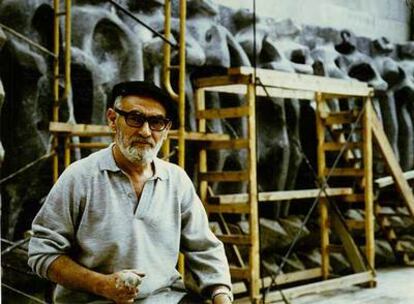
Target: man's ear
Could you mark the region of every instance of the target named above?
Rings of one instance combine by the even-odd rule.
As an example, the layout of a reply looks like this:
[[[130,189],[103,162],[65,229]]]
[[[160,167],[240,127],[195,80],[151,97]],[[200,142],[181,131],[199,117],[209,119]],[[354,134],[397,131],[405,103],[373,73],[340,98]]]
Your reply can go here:
[[[116,130],[116,122],[115,124],[116,118],[116,113],[113,108],[109,108],[106,113],[107,121],[110,128],[114,131]]]

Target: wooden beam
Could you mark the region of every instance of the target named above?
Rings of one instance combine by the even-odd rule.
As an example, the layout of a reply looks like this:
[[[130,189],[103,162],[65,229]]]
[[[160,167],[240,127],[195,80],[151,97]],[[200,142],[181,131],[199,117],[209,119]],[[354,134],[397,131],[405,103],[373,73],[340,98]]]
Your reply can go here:
[[[219,205],[215,205],[207,204],[206,206],[205,204],[206,211],[210,213],[227,213],[232,214],[230,213],[239,214],[246,214],[250,213],[250,208],[248,204],[235,204]]]
[[[349,168],[333,168],[335,169],[329,168],[325,168],[325,175],[328,176],[328,175],[333,176],[341,176],[346,177],[351,176],[356,176],[363,177],[365,173],[363,169]]]
[[[344,250],[350,262],[353,269],[356,273],[360,272],[367,271],[367,267],[365,266],[365,262],[363,257],[360,252],[352,237],[348,231],[340,217],[341,215],[337,213],[337,209],[333,206],[330,206],[329,213],[331,218],[332,228],[340,238],[342,243],[344,247]]]
[[[305,189],[301,190],[276,191],[272,192],[260,192],[258,197],[260,202],[267,202],[278,201],[293,200],[315,198],[319,195],[320,189]],[[224,195],[217,195],[209,198],[209,203],[222,204],[243,203],[247,203],[248,199],[248,194],[226,194]],[[322,191],[320,195],[321,197],[325,197],[325,191],[329,197],[338,196],[344,196],[344,198],[349,195],[353,194],[353,188],[328,188],[324,191]]]
[[[372,126],[372,116],[376,116],[371,104],[371,97],[370,95],[363,99],[365,110],[363,114],[363,141],[364,145],[363,152],[363,163],[364,171],[363,186],[365,197],[364,201],[365,205],[365,247],[367,261],[372,268],[375,268],[375,246],[374,205],[373,182],[373,169]]]
[[[339,151],[345,148],[346,150],[355,149],[361,149],[362,147],[362,142],[349,142],[345,143],[337,142],[325,142],[324,146],[323,144],[323,149],[326,151]]]
[[[322,293],[322,292],[340,289],[356,285],[374,281],[376,276],[370,271],[366,272],[350,275],[335,279],[332,279],[324,281],[291,288],[285,289],[284,288],[283,293],[288,300],[291,300],[298,297],[305,295]],[[273,291],[268,294],[266,298],[267,303],[273,303],[277,301],[282,301],[283,299],[279,291]],[[242,299],[238,299],[233,302],[236,304],[246,304],[251,303],[250,299],[244,298]]]
[[[237,118],[247,116],[249,115],[249,108],[246,106],[242,107],[222,108],[217,108],[204,110],[200,110],[196,112],[197,119],[214,119],[233,118]]]
[[[227,182],[244,181],[249,179],[249,175],[247,171],[213,171],[215,172],[210,171],[210,172],[199,173],[199,179],[203,181],[214,182]]]
[[[232,278],[239,279],[250,279],[250,268],[244,267],[245,268],[230,266],[230,273]]]
[[[372,125],[372,131],[375,140],[379,148],[395,182],[396,186],[398,190],[402,196],[405,203],[412,217],[414,217],[414,197],[412,191],[405,178],[397,160],[394,155],[394,153],[381,124],[377,117],[373,114],[371,119]]]
[[[70,133],[74,136],[113,136],[114,132],[110,128],[109,126],[105,125],[78,124],[72,124],[60,122],[49,122],[49,131],[57,133]]]
[[[222,242],[227,244],[244,245],[251,245],[251,239],[249,235],[216,235]]]
[[[229,140],[221,141],[216,141],[208,142],[204,144],[204,148],[209,150],[222,149],[245,149],[249,148],[249,141],[246,139],[233,139]]]
[[[391,176],[387,176],[385,177],[377,178],[374,182],[376,187],[379,188],[383,188],[394,184],[394,178]],[[410,170],[412,171],[407,171],[403,173],[403,176],[405,180],[409,180],[414,179],[414,170]]]
[[[289,73],[266,69],[255,69],[251,67],[237,67],[229,69],[229,75],[251,75],[255,74],[260,80],[263,85],[267,86],[283,88],[295,90],[300,90],[318,92],[323,92],[327,94],[337,94],[347,96],[367,96],[372,90],[366,83],[355,80],[346,80],[336,79],[319,76]]]
[[[276,280],[276,284],[278,286],[295,282],[309,280],[321,277],[321,268],[317,267],[318,268],[307,269],[302,271],[298,271],[287,273],[282,273],[277,276]],[[247,291],[245,284],[241,282],[233,283],[232,290],[234,294],[238,294],[243,293]],[[268,276],[261,280],[261,288],[266,288],[270,286],[272,282],[272,277]]]

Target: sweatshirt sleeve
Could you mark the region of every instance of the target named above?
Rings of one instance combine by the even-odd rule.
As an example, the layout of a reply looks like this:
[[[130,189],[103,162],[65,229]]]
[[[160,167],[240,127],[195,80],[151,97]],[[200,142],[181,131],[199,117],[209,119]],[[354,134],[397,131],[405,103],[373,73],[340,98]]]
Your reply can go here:
[[[204,288],[214,285],[223,285],[228,286],[231,290],[231,283],[229,267],[223,244],[212,232],[209,227],[208,219],[203,204],[196,193],[191,180],[187,177],[185,190],[183,194],[182,209],[181,251],[184,253],[186,270],[189,271],[192,279],[196,285],[196,292],[203,293]]]
[[[32,230],[34,234],[30,240],[28,254],[28,263],[35,273],[44,278],[47,278],[47,272],[50,265],[55,259],[62,255],[70,255],[75,234],[75,223],[78,212],[79,200],[79,193],[81,189],[77,187],[71,170],[67,170],[61,176],[51,190],[47,197],[45,202],[32,223]]]

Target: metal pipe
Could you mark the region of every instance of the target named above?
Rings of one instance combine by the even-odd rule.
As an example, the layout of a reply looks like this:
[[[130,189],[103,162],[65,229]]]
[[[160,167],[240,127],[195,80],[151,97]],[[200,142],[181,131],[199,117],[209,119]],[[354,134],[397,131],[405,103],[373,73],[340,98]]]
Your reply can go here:
[[[185,49],[186,45],[185,41],[186,29],[186,0],[180,0],[180,27],[179,50],[179,112],[178,110],[179,116],[178,143],[179,148],[178,161],[178,165],[184,168],[185,164],[185,82],[186,64],[185,60],[186,58]]]
[[[65,82],[63,100],[67,100],[71,90],[71,34],[71,0],[66,0],[65,3],[65,13],[66,11],[65,18],[65,57],[64,55],[65,63]]]
[[[173,90],[171,83],[171,46],[165,42],[164,46],[164,50],[163,73],[163,84],[165,88],[171,97],[178,102],[179,98],[178,94]],[[169,40],[171,36],[171,0],[165,0],[165,8],[164,33],[167,40]]]

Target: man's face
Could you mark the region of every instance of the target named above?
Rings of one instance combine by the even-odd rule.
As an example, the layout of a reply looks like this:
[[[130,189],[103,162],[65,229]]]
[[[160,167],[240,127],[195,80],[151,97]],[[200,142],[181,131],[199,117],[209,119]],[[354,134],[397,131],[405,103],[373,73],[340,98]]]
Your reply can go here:
[[[146,121],[141,127],[132,127],[127,124],[125,116],[117,114],[114,109],[108,109],[108,116],[110,126],[116,131],[115,141],[124,157],[134,164],[139,164],[148,163],[152,161],[159,151],[172,123],[169,123],[165,129],[161,131],[154,131],[150,129],[149,122]],[[120,103],[116,107],[120,110],[127,113],[133,111],[141,114],[147,117],[166,117],[166,110],[158,101],[150,97],[143,97],[131,95],[123,97]]]

